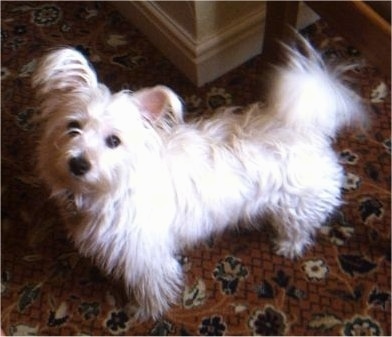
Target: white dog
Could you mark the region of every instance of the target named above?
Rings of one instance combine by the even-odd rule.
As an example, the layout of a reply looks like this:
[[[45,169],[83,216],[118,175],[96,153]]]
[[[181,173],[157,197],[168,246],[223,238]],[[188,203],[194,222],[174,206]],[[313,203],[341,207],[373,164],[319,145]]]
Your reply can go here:
[[[182,103],[168,87],[158,86],[134,92],[124,91],[112,94],[105,85],[98,83],[96,75],[82,54],[70,48],[53,51],[42,59],[33,77],[44,125],[38,149],[39,173],[59,203],[71,238],[81,253],[92,258],[105,272],[123,281],[129,294],[133,294],[140,306],[138,317],[156,319],[175,301],[182,284],[182,270],[175,257],[178,252],[214,234],[243,222],[256,227],[256,217],[265,216],[277,230],[276,253],[292,258],[301,254],[306,246],[310,245],[315,232],[341,202],[341,188],[345,176],[331,145],[332,139],[342,127],[362,118],[361,106],[358,98],[337,79],[343,70],[327,70],[320,57],[305,41],[308,57],[303,56],[296,50],[286,47],[289,58],[287,66],[276,69],[266,105],[254,104],[240,114],[235,114],[229,108],[209,119],[191,123],[183,123]]]

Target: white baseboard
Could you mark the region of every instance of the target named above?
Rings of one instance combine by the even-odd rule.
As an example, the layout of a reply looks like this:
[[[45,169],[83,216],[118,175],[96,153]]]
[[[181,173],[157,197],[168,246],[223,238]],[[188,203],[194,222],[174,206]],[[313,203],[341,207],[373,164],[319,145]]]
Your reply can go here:
[[[215,35],[202,41],[197,41],[168,15],[152,2],[148,1],[121,1],[113,3],[137,28],[141,30],[160,51],[195,84],[200,86],[220,76],[261,52],[265,14],[263,10],[255,11],[240,18],[224,29],[217,31]]]

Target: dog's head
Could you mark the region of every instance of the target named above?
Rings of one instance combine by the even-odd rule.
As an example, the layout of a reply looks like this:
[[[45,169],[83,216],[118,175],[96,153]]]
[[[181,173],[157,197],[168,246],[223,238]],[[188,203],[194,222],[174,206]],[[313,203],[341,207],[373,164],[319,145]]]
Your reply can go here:
[[[107,87],[97,81],[97,76],[81,53],[69,48],[64,48],[50,53],[41,60],[33,77],[33,86],[36,91],[40,109],[40,118],[43,122],[43,129],[38,151],[39,172],[55,193],[66,190],[72,193],[108,192],[124,184],[130,187],[129,172],[138,165],[144,165],[146,158],[153,155],[162,140],[160,135],[169,131],[175,124],[182,123],[182,105],[177,96],[167,87],[158,86],[133,92],[123,91],[112,94]]]

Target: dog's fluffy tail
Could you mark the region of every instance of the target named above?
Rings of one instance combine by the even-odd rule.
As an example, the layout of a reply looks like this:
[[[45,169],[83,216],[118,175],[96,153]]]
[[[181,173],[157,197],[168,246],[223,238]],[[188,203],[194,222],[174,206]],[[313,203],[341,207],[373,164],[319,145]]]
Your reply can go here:
[[[361,100],[358,96],[341,82],[341,75],[351,68],[350,66],[340,66],[333,69],[328,69],[319,55],[306,40],[301,39],[306,56],[301,53],[296,49],[283,45],[287,52],[289,62],[286,66],[278,68],[274,78],[268,98],[268,104],[276,117],[294,129],[304,129],[315,130],[333,138],[342,127],[365,123],[365,116]]]

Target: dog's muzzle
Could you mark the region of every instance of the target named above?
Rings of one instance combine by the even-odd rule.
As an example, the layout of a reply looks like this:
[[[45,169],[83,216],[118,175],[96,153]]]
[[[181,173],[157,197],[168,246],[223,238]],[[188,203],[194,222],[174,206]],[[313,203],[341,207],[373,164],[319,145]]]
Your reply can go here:
[[[76,176],[81,176],[85,174],[91,169],[91,165],[89,161],[83,156],[79,156],[77,157],[73,157],[68,161],[70,172]]]

